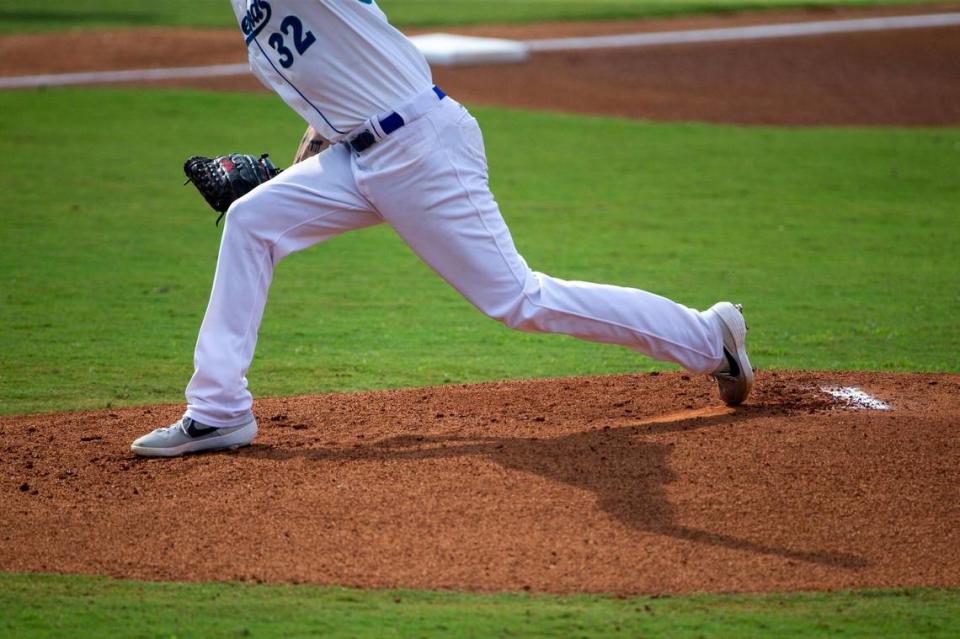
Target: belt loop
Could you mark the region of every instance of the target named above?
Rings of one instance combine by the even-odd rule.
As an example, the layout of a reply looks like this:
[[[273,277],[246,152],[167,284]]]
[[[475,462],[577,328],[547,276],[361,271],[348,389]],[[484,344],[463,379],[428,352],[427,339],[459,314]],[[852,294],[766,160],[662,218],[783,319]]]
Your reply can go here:
[[[375,137],[375,141],[378,142],[387,136],[387,134],[381,126],[381,120],[377,117],[373,117],[368,120],[369,129],[370,128]]]

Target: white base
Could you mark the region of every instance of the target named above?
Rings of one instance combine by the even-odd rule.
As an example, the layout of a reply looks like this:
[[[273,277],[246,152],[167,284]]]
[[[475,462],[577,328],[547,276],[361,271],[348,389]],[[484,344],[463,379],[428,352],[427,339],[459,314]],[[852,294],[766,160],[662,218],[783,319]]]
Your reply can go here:
[[[528,47],[525,43],[504,39],[473,37],[441,33],[412,36],[411,39],[424,55],[429,63],[434,65],[449,66],[476,64],[515,63],[525,61],[529,56]]]

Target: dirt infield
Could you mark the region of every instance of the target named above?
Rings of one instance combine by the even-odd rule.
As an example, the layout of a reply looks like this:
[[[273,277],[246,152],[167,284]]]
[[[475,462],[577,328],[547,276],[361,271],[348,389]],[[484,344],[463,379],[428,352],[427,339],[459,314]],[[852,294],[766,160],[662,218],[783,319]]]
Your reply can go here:
[[[960,28],[949,27],[784,39],[566,53],[539,53],[525,64],[435,69],[435,79],[447,92],[468,104],[485,104],[663,120],[691,120],[726,123],[808,125],[835,124],[960,125]],[[139,29],[133,31],[0,36],[0,72],[1,76],[236,63],[246,60],[242,39],[235,31]],[[958,10],[959,3],[944,3],[923,7],[776,12],[723,17],[461,28],[456,32],[519,38],[541,38],[715,27]],[[263,91],[263,87],[251,75],[210,79],[170,81],[153,84],[223,90]]]
[[[765,372],[749,404],[735,411],[719,406],[708,378],[671,374],[565,379],[261,400],[255,405],[262,432],[255,445],[241,451],[168,460],[141,460],[127,450],[133,437],[178,418],[181,405],[0,419],[0,571],[81,573],[164,580],[239,580],[488,591],[656,593],[811,590],[867,587],[960,586],[960,375]],[[437,83],[464,102],[660,119],[742,123],[960,125],[960,28],[943,28],[786,40],[535,55],[530,64],[436,70]],[[228,63],[244,60],[243,42],[233,31],[147,30],[0,37],[0,76]],[[920,12],[911,10],[812,11],[676,20],[459,29],[467,33],[537,38]],[[892,404],[889,411],[854,410],[817,389],[826,386],[857,386]],[[263,90],[252,76],[165,84],[232,90]],[[926,8],[932,12],[959,8],[950,2]]]
[[[259,401],[260,439],[248,450],[170,460],[138,460],[127,449],[139,433],[177,418],[177,406],[0,419],[0,571],[48,571],[173,580],[243,580],[512,591],[655,593],[797,590],[916,585],[960,586],[960,437],[960,375],[764,373],[750,404],[735,411],[718,406],[707,378],[662,374],[504,383]],[[859,386],[893,405],[890,411],[848,410],[815,388],[824,385]]]

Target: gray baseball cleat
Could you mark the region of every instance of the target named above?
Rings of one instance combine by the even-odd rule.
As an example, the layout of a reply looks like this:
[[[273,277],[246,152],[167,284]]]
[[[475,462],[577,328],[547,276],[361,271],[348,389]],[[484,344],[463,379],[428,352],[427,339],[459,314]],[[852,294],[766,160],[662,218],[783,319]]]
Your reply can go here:
[[[723,337],[723,349],[726,360],[711,374],[716,379],[721,399],[729,406],[735,406],[740,404],[748,397],[754,382],[753,370],[747,356],[745,342],[748,329],[742,314],[742,306],[720,301],[705,312],[719,323]]]
[[[227,428],[219,428],[206,426],[187,417],[167,427],[159,428],[135,440],[130,449],[137,455],[151,457],[172,457],[204,451],[230,450],[249,445],[257,434],[258,429],[256,421],[251,415],[250,421],[239,426]]]

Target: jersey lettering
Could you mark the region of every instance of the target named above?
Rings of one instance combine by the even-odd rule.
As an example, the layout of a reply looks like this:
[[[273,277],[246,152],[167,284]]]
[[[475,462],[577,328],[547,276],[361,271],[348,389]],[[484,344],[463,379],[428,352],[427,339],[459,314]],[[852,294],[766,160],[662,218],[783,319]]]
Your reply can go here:
[[[241,21],[241,29],[245,36],[246,43],[249,45],[258,34],[264,29],[271,19],[272,13],[272,9],[269,3],[264,0],[252,0],[247,11]]]
[[[310,31],[305,31],[301,20],[296,16],[286,16],[279,27],[282,34],[291,37],[297,54],[302,55],[316,42],[316,36]],[[273,33],[268,40],[268,44],[281,55],[279,62],[283,68],[288,69],[295,63],[295,55],[286,45],[284,37],[279,33]]]
[[[288,16],[281,24],[281,30],[284,34],[293,36],[294,45],[299,55],[303,55],[309,47],[316,43],[316,38],[312,32],[304,30],[301,20],[295,16]],[[292,35],[289,31],[292,30]]]
[[[277,33],[273,33],[268,40],[268,44],[280,54],[279,64],[284,68],[290,68],[294,61],[293,53],[285,46],[283,36]]]

